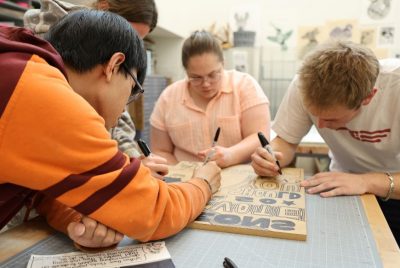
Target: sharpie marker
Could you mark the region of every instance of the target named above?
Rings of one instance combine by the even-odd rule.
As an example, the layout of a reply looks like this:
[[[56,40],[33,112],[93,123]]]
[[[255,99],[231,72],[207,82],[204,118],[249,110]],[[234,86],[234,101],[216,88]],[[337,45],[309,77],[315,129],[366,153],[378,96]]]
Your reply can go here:
[[[144,156],[147,157],[151,154],[151,152],[147,144],[144,140],[140,139],[136,141],[138,142],[137,143]],[[167,174],[160,173],[162,172],[158,172],[156,173],[162,176],[166,175]]]
[[[207,164],[214,155],[215,153],[215,149],[212,149],[207,155],[205,161],[203,162],[203,166]],[[211,147],[215,147],[216,144],[218,140],[220,132],[220,127],[218,127],[214,136],[214,137]]]
[[[144,140],[140,139],[136,141],[138,142],[137,143],[144,156],[147,157],[151,154],[151,152],[148,146]]]
[[[279,161],[276,159],[275,154],[272,148],[268,142],[268,141],[265,137],[262,132],[258,132],[258,137],[263,148],[265,148],[273,157],[275,161],[279,168],[278,172],[281,176],[282,174],[281,167]]]

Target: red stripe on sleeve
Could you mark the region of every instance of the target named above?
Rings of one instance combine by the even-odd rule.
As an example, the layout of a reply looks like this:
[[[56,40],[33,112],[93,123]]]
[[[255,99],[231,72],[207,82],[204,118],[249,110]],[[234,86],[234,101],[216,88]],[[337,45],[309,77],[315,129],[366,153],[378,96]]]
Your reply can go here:
[[[79,187],[87,182],[94,176],[115,171],[122,168],[125,163],[126,159],[123,153],[118,151],[115,156],[108,161],[97,167],[84,173],[78,174],[74,174],[70,175],[61,181],[56,184],[49,187],[41,192],[46,195],[51,197],[56,198],[64,193],[73,189]]]
[[[131,182],[139,169],[140,165],[140,161],[134,158],[130,164],[124,168],[118,177],[109,185],[96,192],[88,198],[73,208],[76,210],[85,215],[89,215],[105,204],[109,200],[117,194]]]

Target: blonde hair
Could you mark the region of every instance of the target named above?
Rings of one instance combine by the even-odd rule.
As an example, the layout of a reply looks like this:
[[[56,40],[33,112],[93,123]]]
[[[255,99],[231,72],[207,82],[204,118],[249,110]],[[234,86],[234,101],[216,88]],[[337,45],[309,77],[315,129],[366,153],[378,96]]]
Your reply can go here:
[[[373,52],[369,49],[361,45],[350,42],[342,41],[331,41],[319,47],[308,55],[299,71],[299,84],[306,107],[311,107],[319,109],[329,108],[337,105],[341,105],[350,109],[357,109],[361,106],[362,102],[371,92],[375,84],[379,71],[379,63]]]
[[[94,4],[94,9],[106,10],[117,14],[123,17],[130,22],[143,23],[150,27],[150,32],[156,27],[158,19],[158,14],[154,0],[97,0]]]

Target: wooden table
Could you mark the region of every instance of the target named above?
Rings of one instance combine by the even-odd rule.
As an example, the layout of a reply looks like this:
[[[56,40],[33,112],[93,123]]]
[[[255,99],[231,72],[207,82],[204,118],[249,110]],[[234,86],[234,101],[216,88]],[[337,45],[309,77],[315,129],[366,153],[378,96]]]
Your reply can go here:
[[[315,126],[313,125],[310,130],[304,138],[303,138],[296,151],[296,154],[300,155],[317,156],[328,156],[329,148],[326,144],[322,137],[319,134]]]
[[[300,143],[296,150],[296,154],[298,155],[317,156],[328,156],[329,148],[325,143],[317,143],[304,142]]]
[[[376,200],[376,198],[372,195],[364,195],[361,198],[377,247],[380,256],[384,267],[399,267],[400,261],[400,251],[393,236]],[[15,255],[38,242],[54,233],[41,217],[0,234],[0,262],[1,262]]]

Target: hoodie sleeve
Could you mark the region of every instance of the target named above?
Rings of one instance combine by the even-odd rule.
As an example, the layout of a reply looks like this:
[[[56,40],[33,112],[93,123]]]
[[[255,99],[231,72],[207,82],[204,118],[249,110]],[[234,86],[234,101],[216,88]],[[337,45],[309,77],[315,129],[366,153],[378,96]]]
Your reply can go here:
[[[202,179],[193,179],[186,183],[169,185],[151,176],[150,170],[142,165],[138,159],[130,159],[125,155],[118,151],[116,142],[111,139],[104,126],[104,121],[86,101],[72,90],[59,70],[50,66],[41,58],[34,56],[27,62],[13,88],[6,89],[7,95],[1,96],[0,111],[0,183],[11,183],[41,191],[45,195],[130,237],[144,241],[163,238],[177,233],[200,214],[211,195],[207,185]]]
[[[36,211],[41,215],[45,217],[47,222],[50,226],[58,231],[68,234],[67,229],[68,225],[72,222],[80,222],[82,218],[82,215],[74,209],[70,208],[56,200],[48,197],[44,197],[43,199],[36,208]]]

